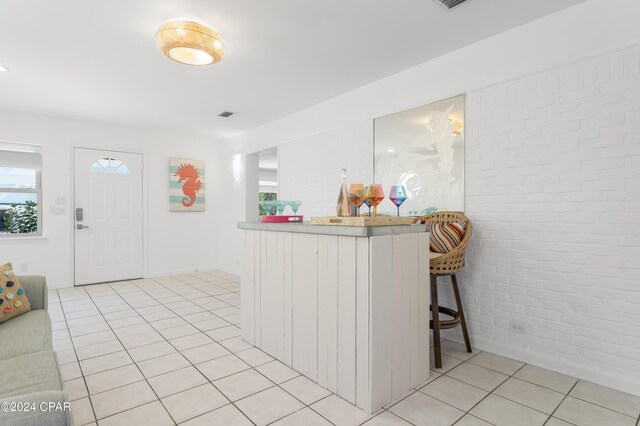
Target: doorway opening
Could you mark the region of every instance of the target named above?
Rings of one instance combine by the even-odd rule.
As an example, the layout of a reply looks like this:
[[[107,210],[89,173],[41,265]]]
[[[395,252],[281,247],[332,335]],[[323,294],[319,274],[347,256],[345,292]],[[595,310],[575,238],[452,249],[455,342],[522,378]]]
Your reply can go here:
[[[245,166],[246,187],[245,194],[246,195],[245,202],[246,221],[251,222],[257,221],[261,215],[266,215],[265,205],[264,201],[275,201],[278,197],[278,147],[274,147],[247,155]]]
[[[275,204],[271,208],[272,212],[266,212],[263,201],[274,201],[278,199],[278,152],[276,147],[272,148],[258,153],[258,203],[259,215],[275,214]]]

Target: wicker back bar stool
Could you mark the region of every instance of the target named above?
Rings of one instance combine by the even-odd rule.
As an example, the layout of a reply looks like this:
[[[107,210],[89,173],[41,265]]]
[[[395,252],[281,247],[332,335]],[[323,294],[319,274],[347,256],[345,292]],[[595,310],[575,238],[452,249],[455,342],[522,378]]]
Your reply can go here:
[[[430,214],[420,218],[420,222],[448,224],[457,222],[466,223],[465,232],[463,238],[457,246],[447,253],[430,253],[430,271],[431,305],[432,320],[430,322],[430,327],[433,331],[435,364],[436,368],[442,368],[442,360],[440,330],[453,328],[460,325],[461,327],[467,351],[471,354],[472,350],[468,333],[461,298],[457,282],[456,274],[464,265],[465,255],[473,230],[472,225],[468,218],[461,212],[450,212],[444,211]],[[441,276],[450,276],[453,291],[456,303],[456,309],[439,306],[437,278]],[[439,313],[451,318],[442,321]]]

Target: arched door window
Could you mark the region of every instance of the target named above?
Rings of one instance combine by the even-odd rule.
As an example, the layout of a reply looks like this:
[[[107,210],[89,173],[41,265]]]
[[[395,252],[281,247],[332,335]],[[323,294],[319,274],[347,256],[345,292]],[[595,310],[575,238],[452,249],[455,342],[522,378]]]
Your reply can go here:
[[[130,174],[129,169],[125,163],[115,158],[104,157],[96,161],[91,165],[90,170],[93,173],[122,174]]]

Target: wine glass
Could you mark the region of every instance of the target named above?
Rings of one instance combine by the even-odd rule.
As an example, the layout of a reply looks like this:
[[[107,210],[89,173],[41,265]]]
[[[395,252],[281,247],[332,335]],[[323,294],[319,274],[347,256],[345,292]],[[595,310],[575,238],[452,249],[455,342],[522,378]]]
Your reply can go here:
[[[368,199],[366,197],[364,200],[364,204],[367,205],[369,210],[368,215],[371,216],[371,206],[372,206]]]
[[[292,210],[294,215],[297,215],[297,212],[302,203],[301,201],[289,201],[288,203]]]
[[[365,188],[363,184],[351,184],[349,190],[349,199],[351,203],[357,208],[358,216],[360,216],[360,208],[363,203],[365,199]]]
[[[377,206],[384,198],[384,192],[380,184],[371,184],[366,188],[365,195],[366,199],[370,202],[373,207],[373,216],[377,218]]]
[[[284,201],[282,200],[278,200],[275,202],[278,215],[283,215],[285,209],[287,205],[288,204]]]
[[[397,208],[397,216],[400,216],[399,212],[399,208],[407,198],[406,191],[405,187],[401,185],[392,185],[390,191],[389,198]]]

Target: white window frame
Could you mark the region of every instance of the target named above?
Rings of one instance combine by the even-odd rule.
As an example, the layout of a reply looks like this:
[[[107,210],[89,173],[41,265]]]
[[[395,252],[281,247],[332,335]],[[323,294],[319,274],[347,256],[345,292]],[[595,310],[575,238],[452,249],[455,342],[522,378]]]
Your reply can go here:
[[[43,227],[42,214],[43,210],[42,199],[42,181],[41,179],[42,167],[36,169],[36,189],[24,188],[12,188],[0,186],[0,192],[11,193],[31,193],[36,194],[37,210],[37,231],[32,233],[18,233],[0,232],[0,239],[7,238],[26,238],[39,237],[43,235]],[[0,156],[3,151],[10,152],[23,152],[36,154],[40,156],[40,161],[42,164],[42,158],[41,147],[36,145],[32,145],[6,142],[0,141]]]

